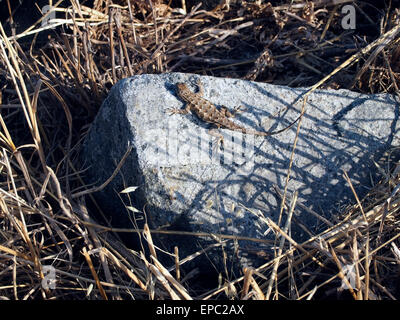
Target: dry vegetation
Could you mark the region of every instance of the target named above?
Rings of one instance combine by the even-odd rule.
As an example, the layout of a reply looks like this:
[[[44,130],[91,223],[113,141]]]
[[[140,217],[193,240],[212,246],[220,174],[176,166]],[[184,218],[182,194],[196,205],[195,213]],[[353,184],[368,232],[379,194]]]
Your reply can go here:
[[[313,0],[307,1],[205,1],[202,6],[196,1],[130,0],[51,1],[57,8],[57,18],[43,28],[40,21],[23,31],[15,30],[13,6],[0,26],[0,157],[0,299],[213,299],[220,298],[243,299],[316,299],[349,297],[355,299],[396,299],[400,298],[399,195],[400,173],[395,161],[388,157],[385,163],[377,168],[382,178],[365,199],[358,199],[355,192],[355,205],[344,212],[340,220],[325,223],[325,231],[302,243],[296,243],[279,227],[270,222],[281,244],[274,257],[258,268],[244,270],[243,278],[231,279],[224,273],[212,288],[194,289],[187,280],[191,273],[180,276],[176,271],[169,272],[157,260],[123,247],[114,240],[112,230],[93,221],[86,203],[93,200],[93,190],[87,189],[82,179],[84,172],[77,161],[82,140],[108,91],[119,79],[143,73],[159,73],[177,71],[253,80],[293,86],[309,86],[313,88],[347,88],[367,93],[386,92],[398,94],[400,70],[399,1],[389,0],[377,7],[376,2]],[[347,3],[355,5],[357,17],[357,30],[344,30],[341,26],[341,7]],[[47,289],[41,284],[49,264],[56,269],[56,289]],[[150,231],[145,228],[143,244],[153,250]],[[343,176],[343,188],[351,188],[351,177]]]

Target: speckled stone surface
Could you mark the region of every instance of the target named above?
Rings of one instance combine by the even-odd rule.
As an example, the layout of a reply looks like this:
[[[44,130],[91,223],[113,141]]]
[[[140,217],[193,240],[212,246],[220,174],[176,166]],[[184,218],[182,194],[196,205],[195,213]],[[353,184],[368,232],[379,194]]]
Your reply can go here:
[[[142,219],[144,210],[153,228],[168,226],[173,230],[216,233],[263,239],[273,239],[273,234],[262,216],[278,221],[281,199],[277,196],[274,186],[283,192],[297,125],[282,134],[266,137],[257,137],[227,130],[218,130],[224,137],[224,146],[215,153],[215,135],[209,134],[210,125],[202,122],[193,115],[168,115],[167,108],[183,108],[185,104],[176,97],[175,84],[184,81],[195,91],[197,75],[173,73],[160,75],[142,75],[122,80],[113,87],[97,116],[85,141],[83,167],[88,169],[85,181],[99,185],[109,178],[130,144],[133,150],[119,174],[105,190],[95,195],[116,226],[130,227],[134,218]],[[296,189],[299,193],[298,201],[331,221],[344,205],[353,202],[353,196],[343,177],[343,170],[347,171],[361,197],[371,186],[370,173],[374,163],[389,147],[399,145],[399,103],[392,95],[365,95],[345,90],[331,91],[320,90],[311,94],[306,105],[306,112],[302,120],[288,188],[288,199]],[[278,130],[286,126],[299,116],[303,95],[307,89],[292,88],[239,80],[203,76],[201,80],[205,90],[205,98],[219,106],[226,106],[231,111],[240,104],[247,109],[232,120],[248,128],[264,131]],[[162,239],[169,251],[176,245],[181,248],[181,258],[211,244],[206,238],[170,236]],[[248,241],[239,241],[232,256],[245,263],[252,263],[247,253],[253,250],[268,250],[268,244]],[[325,225],[308,211],[296,206],[295,217],[313,234]],[[119,192],[129,186],[139,186],[130,196],[132,204]],[[302,240],[305,232],[293,222],[292,226],[293,238]],[[133,213],[124,207],[123,200],[126,206],[133,205],[143,213]],[[220,252],[210,259],[217,264],[221,263]],[[288,213],[284,210],[282,226]]]

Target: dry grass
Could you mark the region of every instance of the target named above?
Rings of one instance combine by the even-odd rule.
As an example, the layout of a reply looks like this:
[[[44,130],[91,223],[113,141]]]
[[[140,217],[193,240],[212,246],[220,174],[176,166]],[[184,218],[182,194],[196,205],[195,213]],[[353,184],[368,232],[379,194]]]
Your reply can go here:
[[[21,33],[10,27],[12,12],[7,23],[0,24],[0,137],[1,141],[0,234],[0,299],[209,299],[220,298],[247,299],[318,299],[347,296],[353,299],[396,299],[400,298],[399,200],[400,169],[389,156],[385,166],[376,167],[382,178],[365,199],[359,199],[354,191],[355,205],[347,209],[338,221],[323,221],[326,230],[302,243],[297,243],[287,234],[288,226],[279,226],[268,220],[268,224],[276,232],[280,245],[274,256],[258,269],[246,269],[242,277],[217,284],[206,293],[195,290],[179,274],[180,261],[176,260],[176,271],[171,273],[158,261],[148,228],[141,230],[151,257],[124,247],[114,239],[112,229],[94,223],[86,204],[96,189],[88,189],[83,182],[77,159],[82,140],[108,90],[120,79],[137,74],[179,71],[254,80],[294,86],[311,86],[311,91],[317,88],[348,88],[368,93],[383,92],[398,93],[400,65],[399,1],[389,1],[390,7],[376,8],[367,2],[357,3],[357,31],[344,31],[340,26],[340,8],[351,1],[338,1],[332,6],[331,1],[315,0],[307,3],[286,1],[272,4],[263,2],[205,1],[205,6],[193,5],[194,1],[112,1],[114,5],[107,5],[105,0],[97,0],[89,7],[82,1],[52,1],[57,8],[57,17],[52,24],[42,27],[40,21]],[[288,202],[286,191],[276,191],[282,195],[282,211],[290,217],[296,204],[296,195]],[[56,289],[50,289],[41,284],[48,272],[47,265],[56,269]],[[35,40],[49,30],[49,39],[40,45]],[[351,179],[345,172],[344,179],[352,190]],[[297,131],[301,136],[301,122]]]

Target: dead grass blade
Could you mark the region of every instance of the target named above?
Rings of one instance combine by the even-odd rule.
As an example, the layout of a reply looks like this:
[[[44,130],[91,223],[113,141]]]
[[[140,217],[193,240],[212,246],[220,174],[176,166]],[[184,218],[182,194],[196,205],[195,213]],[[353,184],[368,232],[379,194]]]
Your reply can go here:
[[[82,253],[86,260],[90,268],[92,275],[96,282],[96,284],[100,292],[100,293],[104,300],[108,300],[108,298],[101,284],[98,276],[95,270],[91,259],[90,256],[87,251],[86,248],[83,248]]]
[[[399,11],[393,4],[372,6],[347,0],[317,0],[300,3],[284,2],[278,5],[264,1],[222,2],[214,7],[210,2],[193,5],[185,1],[129,1],[122,5],[99,0],[90,7],[73,0],[63,9],[62,0],[58,0],[47,14],[20,33],[16,14],[0,24],[0,141],[2,145],[0,156],[0,267],[0,299],[88,299],[212,299],[224,294],[233,299],[319,299],[332,292],[350,294],[353,299],[398,299],[400,293],[392,284],[398,273],[399,257],[400,166],[393,168],[393,159],[375,169],[383,177],[364,198],[359,198],[346,172],[344,177],[354,195],[355,202],[333,221],[299,203],[295,206],[310,213],[322,223],[322,231],[315,235],[293,214],[294,205],[288,194],[293,162],[309,94],[318,88],[348,88],[365,93],[391,92],[399,97]],[[211,75],[310,88],[304,98],[293,144],[283,192],[276,190],[281,202],[279,223],[263,220],[280,238],[276,254],[264,251],[266,262],[230,279],[228,266],[222,271],[227,279],[199,293],[189,285],[200,275],[198,269],[186,270],[189,262],[229,242],[246,241],[272,247],[275,241],[230,235],[158,230],[108,227],[106,218],[93,193],[102,190],[119,172],[131,149],[126,153],[109,179],[98,187],[88,188],[83,181],[84,170],[80,169],[78,161],[81,144],[100,105],[113,85],[122,78],[133,75],[173,71]],[[162,265],[155,254],[162,248],[151,239],[155,233],[214,239],[208,247],[180,259],[178,248],[171,255],[175,260],[170,266]],[[143,252],[128,249],[114,238],[113,232],[142,232],[145,236],[151,255],[146,257]],[[344,4],[354,5],[357,11],[357,30],[342,30],[340,9]],[[47,290],[42,285],[45,267],[54,267],[57,289]],[[300,244],[290,236],[290,220],[301,227],[309,238]],[[341,284],[353,282],[347,270],[353,265],[354,285],[351,291]],[[290,217],[283,229],[281,223],[286,211]],[[92,213],[104,217],[105,223],[94,220]],[[358,25],[366,26],[377,33],[364,32]],[[223,260],[228,260],[226,250],[221,250]],[[56,17],[41,25],[54,12]],[[87,263],[82,265],[82,253]]]

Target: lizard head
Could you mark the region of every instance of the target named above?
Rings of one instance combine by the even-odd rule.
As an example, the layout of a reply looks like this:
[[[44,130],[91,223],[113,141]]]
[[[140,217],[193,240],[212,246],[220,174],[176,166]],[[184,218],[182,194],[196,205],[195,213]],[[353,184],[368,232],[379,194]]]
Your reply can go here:
[[[184,83],[178,83],[177,86],[178,90],[182,91],[185,90],[186,86]]]
[[[177,86],[177,93],[180,97],[185,99],[189,97],[190,95],[190,91],[186,85],[187,84],[182,83],[178,83]]]

